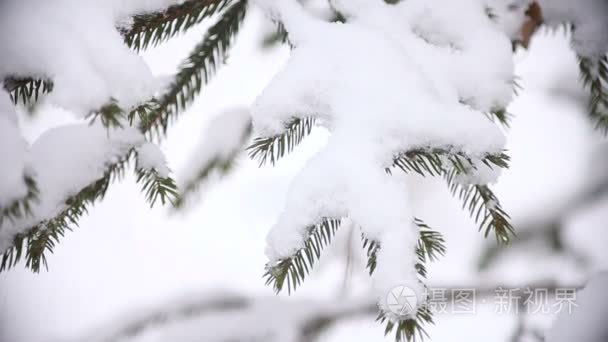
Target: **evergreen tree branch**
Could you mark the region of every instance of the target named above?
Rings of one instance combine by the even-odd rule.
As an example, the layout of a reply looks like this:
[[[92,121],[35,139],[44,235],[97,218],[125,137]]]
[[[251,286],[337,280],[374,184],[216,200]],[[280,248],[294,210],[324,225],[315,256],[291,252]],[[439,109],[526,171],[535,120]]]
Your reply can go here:
[[[269,137],[257,137],[247,149],[251,159],[257,159],[260,167],[269,162],[274,166],[276,162],[287,154],[292,152],[311,131],[314,124],[315,119],[311,117],[295,118],[285,125],[285,133]]]
[[[410,319],[394,322],[388,319],[384,313],[380,312],[376,320],[377,322],[384,323],[386,322],[385,332],[385,336],[391,334],[394,330],[395,342],[409,341],[415,341],[418,339],[422,341],[429,336],[424,327],[429,324],[434,324],[432,312],[425,306],[421,306],[417,311],[415,319]]]
[[[225,11],[219,21],[209,29],[208,33],[183,65],[172,87],[164,97],[157,101],[153,101],[137,107],[126,115],[129,122],[133,123],[137,118],[142,132],[147,133],[154,129],[165,132],[170,118],[185,107],[200,92],[203,82],[207,82],[215,71],[219,62],[223,61],[246,13],[247,2],[242,0],[237,2]],[[66,201],[67,208],[54,218],[37,224],[14,238],[12,246],[3,253],[0,272],[16,265],[22,257],[25,246],[26,266],[35,272],[39,272],[41,264],[47,266],[45,252],[50,252],[67,230],[71,230],[72,225],[76,225],[79,218],[85,213],[88,206],[103,198],[112,177],[124,173],[124,165],[134,152],[132,150],[123,160],[110,166],[105,176]],[[169,178],[162,178],[153,172],[139,172],[137,182],[141,182],[149,204],[154,205],[159,198],[164,205],[165,202],[176,203],[177,190],[174,182]],[[125,114],[113,99],[109,104],[92,113],[92,120],[100,119],[106,127],[121,127]],[[16,82],[8,81],[7,89],[12,90],[27,86],[31,80],[23,79]]]
[[[184,32],[209,17],[224,9],[232,0],[190,0],[181,4],[172,6],[164,11],[154,13],[135,15],[132,19],[132,25],[125,27],[119,29],[124,38],[127,45],[137,51],[143,50],[149,47],[150,45],[155,46],[170,39],[180,33]]]
[[[25,250],[26,267],[36,273],[40,271],[41,265],[48,269],[46,258],[46,252],[52,252],[54,247],[64,235],[78,225],[79,219],[87,212],[89,207],[104,198],[110,184],[115,179],[123,176],[127,167],[128,162],[132,159],[136,152],[133,148],[117,162],[108,166],[104,176],[83,189],[75,195],[68,198],[64,201],[65,208],[55,217],[40,222],[14,237],[12,246],[3,253],[0,265],[0,273],[13,267],[22,259]],[[177,188],[174,181],[170,178],[159,177],[155,170],[145,171],[139,170],[137,180],[141,184],[147,200],[153,206],[159,198],[162,203],[175,203],[177,196]],[[99,111],[100,115],[123,118],[125,114],[114,104],[110,103],[105,107],[109,109]],[[132,110],[128,115],[129,120],[134,120],[135,117],[145,118],[148,105],[146,104]],[[105,118],[111,122],[116,120]]]
[[[266,279],[266,285],[272,284],[275,292],[278,293],[283,289],[286,283],[289,294],[297,288],[311,270],[314,265],[315,261],[319,259],[323,248],[331,243],[331,241],[341,223],[340,219],[325,218],[321,223],[308,227],[307,232],[308,237],[304,243],[304,246],[288,258],[282,259],[275,263],[266,265],[266,271],[264,275]]]
[[[115,168],[123,167],[127,160],[123,160],[117,164],[111,166],[106,172],[103,177],[82,190],[77,194],[69,198],[64,202],[66,207],[58,215],[51,219],[42,221],[32,227],[25,232],[14,237],[13,244],[8,250],[4,252],[0,266],[0,272],[14,267],[21,259],[25,252],[26,267],[37,273],[40,271],[41,265],[48,269],[46,257],[46,252],[51,252],[55,246],[64,235],[66,231],[71,231],[73,226],[77,226],[80,218],[88,211],[88,207],[104,197],[110,183],[111,177]]]
[[[38,200],[38,189],[34,178],[27,174],[23,175],[23,181],[26,186],[27,190],[26,195],[21,198],[15,200],[3,207],[0,206],[0,226],[2,226],[4,220],[7,219],[12,222],[13,221],[24,217],[31,214],[31,203]]]
[[[52,80],[27,78],[16,78],[10,77],[4,80],[4,88],[9,92],[12,102],[16,105],[20,103],[24,105],[29,105],[30,103],[38,101],[40,95],[50,93],[53,89],[53,85]]]
[[[424,327],[428,324],[434,324],[431,311],[423,304],[418,308],[415,319],[412,318],[395,322],[389,319],[384,312],[380,312],[376,320],[381,323],[386,323],[385,332],[385,336],[395,331],[395,339],[397,342],[406,341],[416,341],[417,338],[424,340],[428,335]],[[420,229],[420,234],[416,249],[416,253],[418,260],[416,267],[419,276],[422,280],[427,277],[426,264],[427,261],[435,261],[439,256],[443,256],[446,251],[445,241],[442,235],[438,232],[433,230],[422,220],[415,218],[413,223]],[[376,267],[377,252],[380,250],[381,246],[378,242],[368,239],[364,235],[363,240],[363,248],[367,250],[368,261],[367,266],[371,275],[374,271]]]
[[[174,206],[175,208],[180,209],[184,207],[189,196],[196,192],[202,183],[210,177],[215,171],[222,175],[229,173],[233,168],[236,160],[251,133],[251,124],[247,128],[243,133],[239,147],[227,155],[218,154],[198,170],[195,178],[190,180],[183,186]]]
[[[597,130],[601,131],[604,135],[608,134],[608,55],[604,55],[594,60],[590,58],[578,57],[579,61],[579,66],[581,78],[585,87],[589,88],[590,92],[589,109],[589,114]]]
[[[146,14],[136,15],[132,18],[133,22],[129,27],[122,27],[118,28],[128,46],[137,51],[145,49],[151,45],[155,46],[172,38],[181,32],[184,32],[209,17],[225,9],[233,0],[190,0],[181,4],[172,6],[164,11]],[[12,101],[16,104],[21,103],[27,105],[38,101],[40,95],[52,92],[54,86],[52,80],[33,77],[9,77],[4,80],[4,87],[10,94]]]
[[[141,125],[144,132],[154,131],[158,134],[165,134],[170,121],[174,118],[190,104],[200,92],[204,84],[208,83],[220,64],[224,62],[230,48],[238,33],[246,13],[247,5],[247,0],[239,0],[224,11],[218,21],[209,28],[203,39],[193,50],[181,66],[172,84],[168,90],[155,104],[156,109],[151,111],[146,122]]]
[[[170,202],[173,206],[177,202],[178,194],[177,186],[173,178],[160,176],[156,170],[147,170],[141,169],[137,171],[137,182],[142,184],[142,190],[145,194],[147,202],[153,207],[159,198],[162,205]]]
[[[210,177],[213,171],[218,171],[222,174],[226,174],[232,170],[234,166],[234,161],[239,152],[237,151],[227,158],[221,158],[219,157],[215,158],[201,169],[198,172],[195,179],[189,182],[182,188],[174,206],[177,209],[181,209],[186,205],[186,201],[191,194],[195,193],[203,182]]]
[[[462,200],[464,209],[468,210],[470,215],[479,226],[479,230],[484,232],[486,238],[492,230],[495,234],[498,243],[508,243],[515,233],[510,221],[510,217],[502,208],[498,199],[487,185],[465,185],[458,182],[457,177],[464,174],[468,174],[476,169],[473,159],[462,152],[441,148],[432,149],[416,149],[400,154],[395,157],[393,166],[398,168],[407,173],[417,173],[423,176],[444,176],[453,195]],[[481,162],[491,169],[508,167],[509,156],[504,153],[489,154],[482,158]]]

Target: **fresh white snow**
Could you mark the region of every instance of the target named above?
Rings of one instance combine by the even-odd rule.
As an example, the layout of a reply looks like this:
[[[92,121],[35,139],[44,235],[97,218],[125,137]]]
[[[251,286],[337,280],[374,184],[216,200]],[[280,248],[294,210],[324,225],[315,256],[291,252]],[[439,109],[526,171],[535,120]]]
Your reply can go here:
[[[403,285],[413,288],[421,301],[423,292],[415,271],[415,249],[418,233],[411,223],[413,219],[407,188],[395,177],[386,174],[384,168],[391,165],[395,154],[415,148],[440,147],[462,151],[476,158],[503,150],[505,139],[500,130],[485,114],[492,109],[505,107],[512,98],[513,67],[509,40],[487,16],[483,4],[475,0],[455,3],[448,1],[403,1],[403,11],[397,11],[380,1],[348,0],[331,3],[350,20],[346,24],[325,22],[310,15],[295,1],[258,0],[259,4],[273,17],[284,24],[295,47],[287,65],[272,81],[252,106],[254,127],[260,136],[271,136],[284,133],[286,124],[295,117],[314,116],[332,132],[326,146],[308,162],[292,184],[284,211],[268,235],[266,253],[271,263],[290,256],[304,246],[308,228],[326,218],[350,217],[366,237],[379,242],[378,265],[373,277],[380,306],[385,310],[387,294],[394,286]],[[469,14],[462,18],[453,18],[466,5]]]

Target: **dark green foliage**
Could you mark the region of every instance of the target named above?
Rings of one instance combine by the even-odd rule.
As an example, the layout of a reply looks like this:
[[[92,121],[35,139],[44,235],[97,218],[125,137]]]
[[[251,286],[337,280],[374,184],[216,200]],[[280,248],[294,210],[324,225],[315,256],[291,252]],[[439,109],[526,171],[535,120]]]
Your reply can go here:
[[[263,38],[262,43],[262,48],[269,48],[277,45],[280,43],[284,44],[285,43],[289,43],[288,34],[284,27],[282,23],[278,23],[275,31],[268,34]]]
[[[295,118],[285,125],[285,133],[270,137],[261,137],[254,139],[252,145],[247,148],[250,158],[258,160],[260,167],[269,161],[273,165],[288,153],[292,152],[297,145],[302,141],[304,137],[310,134],[315,120],[309,116],[304,118]]]
[[[501,206],[498,199],[487,185],[465,185],[455,182],[447,175],[448,184],[453,195],[458,197],[463,203],[462,208],[467,210],[476,223],[479,224],[479,231],[482,231],[486,239],[493,230],[497,243],[509,243],[515,234],[514,228],[510,222],[510,217]]]
[[[31,214],[31,203],[38,200],[38,189],[35,180],[30,175],[24,174],[23,181],[27,188],[27,194],[22,198],[18,199],[14,201],[10,204],[4,207],[0,207],[0,226],[2,226],[4,220],[7,219],[10,221],[14,221],[15,219],[19,219]]]
[[[40,95],[50,93],[53,89],[53,81],[28,78],[8,78],[4,80],[4,88],[9,92],[12,102],[15,104],[31,105],[33,97],[34,102],[38,101]]]
[[[40,222],[29,229],[25,233],[17,235],[13,241],[13,245],[3,254],[0,266],[0,272],[9,269],[17,264],[25,254],[26,267],[36,273],[40,271],[41,266],[48,268],[46,257],[46,252],[51,252],[55,246],[64,235],[66,231],[71,231],[73,227],[78,226],[78,221],[87,211],[88,206],[103,198],[107,190],[110,183],[113,168],[124,167],[125,160],[107,170],[104,176],[65,201],[65,208],[55,217],[49,220]]]
[[[137,182],[142,184],[142,190],[145,194],[147,200],[152,208],[159,198],[162,204],[170,203],[173,205],[176,203],[178,196],[177,186],[172,178],[168,177],[161,177],[156,170],[145,170],[141,169],[137,171]]]
[[[207,82],[218,66],[225,60],[227,52],[237,33],[246,13],[247,1],[221,0],[195,0],[173,7],[162,13],[139,16],[134,19],[134,24],[129,30],[123,31],[126,40],[133,48],[138,49],[161,42],[189,28],[214,13],[224,10],[218,21],[210,27],[203,40],[183,64],[170,89],[162,98],[140,105],[127,113],[113,100],[98,110],[89,114],[92,120],[101,120],[102,124],[108,128],[121,127],[126,123],[133,124],[136,120],[142,132],[149,133],[153,130],[165,132],[169,123],[169,119],[185,108],[199,93],[203,84]],[[90,185],[74,196],[67,199],[65,203],[66,208],[54,218],[34,225],[24,233],[15,237],[12,246],[3,254],[0,271],[5,270],[15,265],[25,254],[26,266],[38,273],[41,265],[47,266],[45,253],[50,252],[66,231],[77,225],[78,220],[86,211],[88,206],[103,198],[112,179],[123,175],[127,163],[134,154],[133,149],[117,163],[109,165],[104,177]],[[177,189],[173,179],[159,177],[155,171],[146,171],[138,170],[138,180],[142,185],[147,200],[152,206],[159,200],[163,203],[177,203]],[[11,93],[15,102],[21,99],[26,105],[33,99],[37,99],[40,92],[48,92],[52,90],[52,82],[29,79],[14,79],[8,78],[4,85]],[[16,214],[29,207],[29,202],[20,202],[6,211]]]
[[[420,236],[416,248],[416,253],[418,260],[416,267],[420,276],[424,278],[426,277],[426,270],[425,263],[428,261],[435,261],[439,255],[443,256],[446,252],[445,241],[442,235],[438,232],[433,230],[425,223],[421,219],[415,218],[413,222],[420,230]],[[363,249],[366,250],[368,259],[367,266],[371,276],[377,267],[377,253],[381,247],[378,241],[368,239],[363,235]]]
[[[130,27],[120,29],[127,45],[136,51],[143,50],[150,46],[155,46],[170,39],[180,33],[182,33],[211,16],[225,8],[232,0],[190,0],[181,4],[172,6],[166,10],[161,12],[147,14],[137,15],[132,18],[133,22]]]
[[[468,174],[476,168],[472,158],[467,155],[463,152],[447,148],[421,148],[413,149],[403,153],[397,154],[394,158],[392,166],[398,168],[407,173],[414,172],[422,176],[444,176],[448,170],[452,169],[456,170],[459,174]],[[489,168],[508,168],[509,156],[502,152],[495,154],[488,154],[481,159],[481,162]],[[390,173],[390,168],[386,170]]]
[[[590,92],[589,109],[589,114],[597,130],[601,131],[604,135],[608,134],[608,56],[605,55],[595,60],[588,58],[579,57],[579,64],[581,79],[585,87],[589,88]]]
[[[219,65],[225,62],[229,50],[240,28],[246,13],[247,1],[241,0],[236,2],[224,11],[218,21],[208,29],[207,33],[182,64],[172,84],[167,91],[156,103],[156,108],[149,113],[147,122],[141,127],[145,131],[154,131],[159,134],[165,134],[171,119],[176,117],[178,113],[184,110],[199,94],[203,85],[207,83],[215,73]]]
[[[514,234],[514,230],[510,222],[509,216],[502,208],[499,201],[487,185],[463,185],[456,181],[457,176],[468,174],[476,169],[472,159],[463,153],[446,149],[414,149],[398,155],[394,159],[394,166],[407,173],[415,172],[423,176],[429,175],[434,176],[444,176],[453,195],[462,200],[464,209],[468,210],[471,216],[479,226],[479,230],[484,232],[484,236],[488,236],[490,231],[494,231],[498,243],[508,243]],[[504,153],[486,155],[481,161],[489,168],[508,168],[509,157]]]
[[[264,275],[266,279],[266,285],[272,284],[276,293],[279,293],[287,284],[287,289],[289,294],[297,288],[311,270],[316,260],[320,259],[321,250],[330,243],[341,223],[341,219],[332,219],[328,218],[322,220],[321,223],[308,227],[307,232],[308,237],[305,242],[303,247],[296,252],[289,258],[283,259],[274,264],[266,266],[266,271]]]
[[[408,319],[397,322],[390,321],[382,311],[376,320],[382,323],[386,322],[385,335],[387,335],[394,331],[396,341],[416,341],[417,337],[421,340],[428,336],[423,326],[429,324],[434,324],[431,312],[425,304],[418,308],[416,315],[416,319]],[[431,261],[435,261],[439,256],[443,256],[446,252],[445,241],[442,235],[438,232],[433,230],[421,220],[415,217],[414,223],[420,230],[420,236],[416,248],[416,253],[418,260],[416,268],[420,278],[426,278],[426,262]],[[375,269],[376,265],[376,256],[378,251],[381,247],[378,243],[364,238],[363,248],[367,248],[368,266],[371,275]]]
[[[197,191],[202,182],[209,178],[213,171],[219,171],[219,173],[224,174],[230,172],[234,165],[234,160],[237,154],[236,152],[227,158],[215,158],[202,168],[199,171],[195,180],[185,185],[175,203],[175,208],[181,209],[185,206],[187,197],[191,194]]]
[[[386,322],[385,336],[394,332],[396,342],[408,341],[417,341],[418,338],[420,341],[429,336],[424,327],[429,324],[434,324],[432,312],[425,305],[418,308],[416,315],[416,319],[411,319],[394,322],[389,320],[384,313],[380,312],[376,321],[382,323]]]
[[[124,158],[114,164],[109,165],[103,177],[83,189],[77,194],[65,200],[65,208],[54,218],[37,223],[25,232],[16,236],[11,247],[2,254],[0,272],[14,267],[22,258],[25,254],[26,267],[36,273],[40,271],[41,266],[47,267],[46,253],[52,253],[53,249],[66,232],[78,226],[79,219],[87,212],[89,207],[104,198],[110,184],[114,179],[123,175],[129,161],[136,152],[132,149]],[[174,203],[177,193],[176,185],[172,179],[159,177],[155,171],[143,171],[139,170],[137,182],[141,183],[148,202],[153,206],[158,199],[163,203]]]

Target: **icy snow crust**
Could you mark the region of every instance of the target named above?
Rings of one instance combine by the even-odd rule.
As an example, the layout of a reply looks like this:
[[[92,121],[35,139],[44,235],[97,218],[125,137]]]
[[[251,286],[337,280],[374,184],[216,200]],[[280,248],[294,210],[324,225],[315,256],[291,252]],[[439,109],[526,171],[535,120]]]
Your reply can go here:
[[[483,5],[480,1],[412,0],[401,2],[397,11],[380,0],[332,0],[332,5],[348,18],[347,24],[323,22],[310,15],[294,0],[257,0],[258,4],[273,17],[283,22],[295,47],[287,65],[272,81],[252,106],[254,127],[259,135],[270,136],[284,133],[286,124],[296,117],[312,116],[318,118],[332,133],[325,147],[310,160],[293,182],[284,211],[268,234],[266,253],[271,263],[289,257],[304,246],[308,227],[319,223],[325,218],[349,218],[360,227],[365,236],[380,243],[374,280],[380,307],[386,309],[385,297],[394,286],[405,285],[415,290],[421,302],[423,289],[415,270],[415,247],[419,233],[414,226],[407,188],[399,178],[387,174],[384,168],[392,164],[394,154],[415,148],[438,147],[464,152],[475,158],[502,151],[505,141],[500,129],[484,114],[492,109],[505,107],[510,101],[512,94],[513,67],[509,40],[485,14]]]

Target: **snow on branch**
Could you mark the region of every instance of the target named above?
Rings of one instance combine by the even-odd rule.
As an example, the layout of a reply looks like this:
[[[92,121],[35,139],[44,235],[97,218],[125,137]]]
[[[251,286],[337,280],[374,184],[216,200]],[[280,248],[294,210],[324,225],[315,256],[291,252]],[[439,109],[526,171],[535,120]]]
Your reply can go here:
[[[215,173],[224,174],[230,171],[233,167],[236,159],[245,144],[249,139],[251,131],[251,118],[247,108],[235,108],[226,111],[212,120],[206,128],[192,158],[189,167],[183,172],[182,179],[181,192],[178,200],[176,204],[177,209],[183,207],[187,201],[210,176]]]
[[[421,228],[413,218],[406,185],[390,172],[390,167],[398,167],[404,171],[445,177],[453,192],[459,195],[486,235],[493,229],[501,242],[506,242],[512,231],[507,216],[486,184],[496,181],[501,168],[507,167],[508,157],[504,153],[504,135],[486,114],[495,112],[499,122],[512,98],[514,80],[510,41],[487,13],[487,9],[481,1],[404,1],[390,6],[379,0],[330,0],[331,5],[346,18],[346,23],[328,23],[311,16],[294,0],[257,0],[263,9],[285,27],[294,46],[288,64],[270,83],[252,106],[254,128],[259,137],[249,149],[251,155],[263,164],[268,160],[272,163],[295,148],[316,121],[332,132],[328,142],[306,165],[292,183],[285,209],[267,236],[268,280],[279,291],[285,283],[291,292],[310,270],[322,247],[329,244],[338,225],[346,220],[359,227],[368,247],[369,263],[381,312],[379,320],[388,320],[387,332],[396,328],[396,339],[408,340],[422,331],[422,323],[433,321],[420,307],[404,316],[398,316],[387,309],[386,293],[397,284],[409,287],[419,299],[418,303],[424,303],[419,276],[427,274],[418,257],[425,254],[417,249]],[[434,251],[443,251],[439,243]],[[427,237],[441,237],[430,233]]]
[[[228,52],[238,33],[246,13],[247,5],[247,0],[238,0],[223,12],[217,22],[210,27],[200,43],[196,45],[194,49],[182,64],[172,83],[159,99],[155,101],[157,108],[150,113],[148,120],[143,126],[143,131],[152,131],[159,135],[165,134],[170,121],[176,117],[179,112],[184,110],[199,94],[203,85],[209,82],[219,66],[225,62]]]
[[[186,31],[206,18],[211,16],[224,9],[232,0],[189,0],[177,5],[172,6],[160,12],[142,14],[138,14],[133,17],[128,25],[119,28],[127,45],[137,51],[146,49],[150,46],[155,46],[181,33]]]
[[[191,1],[178,4],[176,0],[135,1],[124,4],[120,1],[97,2],[93,4],[72,0],[61,0],[51,4],[11,1],[1,3],[0,52],[3,56],[0,73],[5,88],[11,92],[13,102],[28,104],[42,93],[50,93],[48,101],[91,119],[91,125],[61,127],[47,132],[34,144],[30,153],[33,166],[19,173],[20,180],[10,184],[23,184],[18,197],[0,203],[1,219],[10,218],[0,222],[0,250],[3,254],[0,271],[12,267],[25,256],[27,266],[37,273],[46,263],[45,252],[51,251],[62,235],[74,227],[90,205],[104,197],[111,180],[123,174],[129,160],[137,159],[137,178],[149,203],[176,203],[178,193],[176,184],[169,176],[162,154],[154,145],[145,142],[144,135],[165,132],[171,119],[188,106],[224,60],[245,16],[247,1]],[[140,57],[128,49],[116,28],[116,23],[137,13],[144,15],[136,17],[130,31],[122,34],[134,34],[132,44],[150,44],[146,35],[157,35],[160,29],[174,30],[158,39],[163,40],[191,27],[205,18],[221,11],[221,15],[184,63],[169,88],[158,98],[154,97],[160,86]],[[73,165],[77,178],[37,162],[38,150],[51,149],[44,158],[50,165]],[[23,20],[38,25],[46,25],[44,29],[15,30],[20,27],[13,20]],[[66,133],[63,138],[57,137],[58,132]],[[51,50],[61,52],[50,57]],[[64,45],[50,47],[50,42]],[[13,192],[2,190],[2,196]],[[2,158],[12,155],[4,152]],[[0,129],[8,126],[1,122]],[[61,149],[65,143],[70,148]],[[167,10],[157,11],[175,5]]]
[[[29,205],[29,214],[9,220],[3,220],[0,225],[0,251],[3,255],[0,271],[14,266],[24,255],[26,259],[26,266],[36,272],[43,266],[47,266],[45,253],[51,251],[62,236],[74,227],[90,205],[103,198],[113,178],[122,173],[129,159],[139,149],[138,163],[141,177],[137,181],[142,182],[149,201],[153,205],[159,195],[163,202],[167,200],[172,201],[176,194],[176,186],[168,176],[166,167],[157,155],[156,163],[142,158],[151,144],[146,142],[142,133],[131,127],[114,129],[109,132],[102,124],[75,124],[47,130],[32,146],[28,154],[28,168],[32,170],[38,191],[37,199]]]

